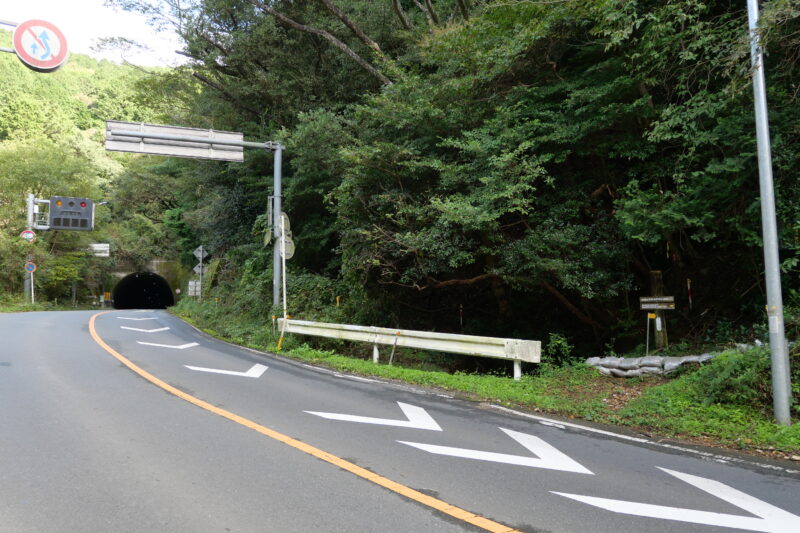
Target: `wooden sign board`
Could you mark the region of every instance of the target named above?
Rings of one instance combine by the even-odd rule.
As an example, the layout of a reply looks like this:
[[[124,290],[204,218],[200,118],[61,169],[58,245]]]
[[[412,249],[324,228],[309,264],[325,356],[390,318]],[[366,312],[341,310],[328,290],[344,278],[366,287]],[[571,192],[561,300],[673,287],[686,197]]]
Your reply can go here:
[[[640,297],[640,310],[675,310],[674,296],[652,296],[650,297]]]

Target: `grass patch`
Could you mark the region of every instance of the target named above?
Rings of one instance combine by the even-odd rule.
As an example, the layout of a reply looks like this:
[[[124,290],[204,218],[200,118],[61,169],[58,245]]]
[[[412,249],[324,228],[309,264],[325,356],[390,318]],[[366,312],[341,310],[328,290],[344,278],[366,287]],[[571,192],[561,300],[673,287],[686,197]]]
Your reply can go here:
[[[349,348],[344,342],[333,343],[336,349],[322,349],[310,346],[290,335],[283,344],[281,355],[344,372],[405,382],[449,391],[460,397],[602,423],[626,426],[647,433],[714,446],[721,446],[786,458],[800,455],[800,424],[785,428],[772,423],[768,354],[765,350],[725,354],[700,367],[683,371],[675,377],[650,376],[631,379],[606,377],[584,364],[538,365],[518,382],[506,376],[448,371],[433,366],[438,356],[427,358],[418,352],[399,359],[394,365],[374,364],[363,347],[354,354],[342,355]],[[244,315],[232,316],[214,302],[201,304],[184,300],[172,311],[214,337],[264,351],[276,352],[278,340],[271,325],[256,317]],[[794,369],[800,368],[800,351],[796,350],[793,355]],[[796,397],[800,375],[799,371],[794,379]],[[800,398],[796,398],[794,416],[800,415],[797,409]]]
[[[797,452],[800,448],[800,423],[786,428],[771,422],[770,354],[766,349],[755,349],[745,352],[727,352],[698,369],[691,371],[650,390],[624,407],[619,414],[629,424],[646,426],[671,435],[687,435],[701,440],[716,439],[741,449],[763,448]],[[800,353],[794,352],[793,359],[795,369],[800,358]],[[799,401],[795,397],[795,416]]]
[[[39,311],[70,310],[81,310],[98,309],[88,306],[84,306],[72,307],[72,305],[63,305],[48,301],[44,301],[33,303],[28,303],[20,299],[21,300],[0,300],[0,313],[30,312]]]

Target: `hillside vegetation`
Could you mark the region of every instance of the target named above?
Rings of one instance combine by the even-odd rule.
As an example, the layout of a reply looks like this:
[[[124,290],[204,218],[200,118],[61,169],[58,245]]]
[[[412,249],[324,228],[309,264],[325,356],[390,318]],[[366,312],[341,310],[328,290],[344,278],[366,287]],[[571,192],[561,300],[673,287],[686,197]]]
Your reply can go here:
[[[272,342],[269,317],[282,311],[272,308],[272,248],[265,245],[267,203],[272,191],[272,155],[248,150],[244,164],[105,154],[102,147],[104,119],[140,121],[243,132],[248,140],[275,140],[284,144],[284,209],[290,217],[297,250],[288,267],[288,312],[304,319],[543,340],[549,364],[568,365],[587,356],[644,352],[645,320],[637,299],[654,293],[653,272],[661,272],[665,294],[675,295],[676,309],[665,316],[674,352],[723,348],[734,342],[766,340],[763,257],[746,4],[719,0],[598,0],[547,2],[520,0],[304,0],[110,0],[111,4],[147,14],[154,25],[171,25],[183,40],[186,63],[174,69],[142,69],[74,56],[65,68],[48,76],[28,71],[9,54],[0,55],[0,297],[10,302],[22,292],[21,264],[28,253],[41,265],[36,284],[44,299],[88,302],[113,283],[110,273],[120,261],[141,269],[154,257],[179,260],[187,271],[196,263],[191,251],[202,243],[212,254],[204,314],[218,328],[232,328],[231,316],[253,325],[247,335],[264,335],[260,347]],[[767,0],[762,11],[782,275],[789,337],[796,338],[800,311],[800,109],[798,98],[800,8],[794,0]],[[16,237],[24,227],[25,193],[87,195],[110,203],[98,208],[95,234],[47,233],[31,248]],[[455,372],[504,372],[502,365],[461,357],[451,364],[427,355],[429,364]],[[93,242],[112,242],[112,259],[90,258],[78,250]]]
[[[722,341],[757,336],[764,317],[763,257],[745,4],[722,1],[591,2],[432,2],[436,18],[409,2],[338,0],[340,18],[319,1],[266,3],[231,0],[193,3],[181,12],[177,3],[141,1],[118,3],[150,12],[157,21],[180,20],[188,64],[152,77],[140,95],[169,123],[243,131],[250,140],[278,140],[285,145],[284,209],[290,216],[297,251],[290,263],[290,313],[305,318],[546,340],[550,333],[562,334],[583,353],[630,350],[643,343],[645,321],[637,297],[651,294],[651,271],[662,271],[665,293],[676,297],[677,309],[666,317],[673,341]],[[271,190],[271,155],[251,150],[244,164],[162,160],[130,170],[121,181],[122,190],[141,190],[136,183],[168,182],[161,200],[126,193],[124,209],[144,213],[185,243],[184,252],[203,242],[220,262],[215,280],[224,298],[235,293],[240,306],[269,317],[271,310],[271,249],[263,245],[266,206]],[[797,11],[793,2],[765,2],[768,82],[784,288],[788,302],[796,302],[800,285],[800,188],[798,184]]]

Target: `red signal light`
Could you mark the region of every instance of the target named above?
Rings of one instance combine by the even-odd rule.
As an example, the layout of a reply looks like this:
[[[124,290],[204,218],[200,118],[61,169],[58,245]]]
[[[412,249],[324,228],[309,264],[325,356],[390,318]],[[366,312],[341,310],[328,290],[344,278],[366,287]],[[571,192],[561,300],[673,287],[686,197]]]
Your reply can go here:
[[[85,201],[81,201],[83,202],[80,202],[80,205],[83,209],[84,208],[88,205],[87,204]]]

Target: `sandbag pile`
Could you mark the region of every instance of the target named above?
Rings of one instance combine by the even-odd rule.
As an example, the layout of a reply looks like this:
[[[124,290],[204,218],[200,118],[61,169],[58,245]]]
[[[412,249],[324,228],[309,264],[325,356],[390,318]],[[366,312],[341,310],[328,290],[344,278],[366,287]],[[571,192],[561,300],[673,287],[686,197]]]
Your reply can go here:
[[[636,377],[651,374],[666,374],[678,369],[682,364],[693,363],[701,364],[717,356],[721,352],[698,355],[675,357],[649,356],[636,358],[608,357],[590,357],[584,363],[595,368],[602,374],[617,377]],[[759,340],[755,340],[753,344],[735,344],[735,349],[741,352],[745,352],[757,348],[768,347],[768,345]],[[788,349],[794,349],[800,341],[788,342]]]
[[[619,377],[637,377],[649,374],[664,374],[674,371],[684,364],[691,363],[703,363],[715,357],[717,354],[706,353],[701,355],[674,357],[650,356],[635,358],[607,357],[594,357],[587,359],[585,363],[596,368],[601,374]]]

